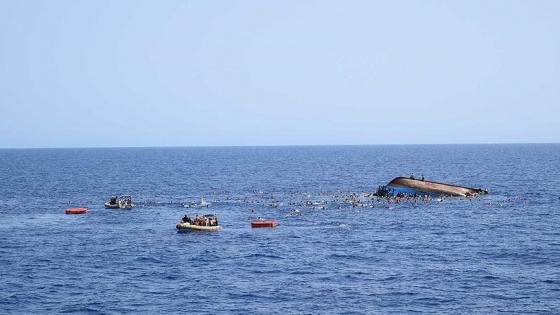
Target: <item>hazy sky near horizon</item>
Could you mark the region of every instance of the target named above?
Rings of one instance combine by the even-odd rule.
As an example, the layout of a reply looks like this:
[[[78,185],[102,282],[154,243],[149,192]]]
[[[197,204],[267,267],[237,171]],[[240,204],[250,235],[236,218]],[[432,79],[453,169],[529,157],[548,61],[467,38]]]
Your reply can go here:
[[[373,1],[204,1],[2,0],[0,6],[0,148],[41,147],[184,146],[482,143],[560,142],[560,1]]]

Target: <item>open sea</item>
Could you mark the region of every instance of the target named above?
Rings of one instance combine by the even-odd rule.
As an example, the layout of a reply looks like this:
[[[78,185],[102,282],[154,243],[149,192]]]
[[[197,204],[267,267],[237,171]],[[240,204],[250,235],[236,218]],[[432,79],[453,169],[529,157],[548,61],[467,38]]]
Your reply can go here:
[[[435,145],[242,147],[59,149],[0,149],[0,314],[182,314],[412,314],[558,314],[560,310],[560,144],[504,144],[496,145]],[[394,203],[370,197],[375,190],[397,176],[408,176],[412,173],[430,180],[488,189],[491,194],[468,200],[464,198]],[[176,226],[183,215],[217,213],[222,230],[217,232],[177,233]],[[112,195],[131,194],[136,207],[131,210],[106,210],[103,205]],[[278,227],[253,229],[249,222],[259,217],[278,221]],[[66,207],[88,207],[88,214],[65,215]],[[185,208],[182,204],[199,203],[203,197],[212,207]]]

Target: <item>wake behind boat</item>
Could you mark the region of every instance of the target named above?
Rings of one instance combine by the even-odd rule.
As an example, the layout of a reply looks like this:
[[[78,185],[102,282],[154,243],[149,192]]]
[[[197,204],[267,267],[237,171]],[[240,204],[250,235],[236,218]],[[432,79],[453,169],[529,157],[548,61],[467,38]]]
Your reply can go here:
[[[418,196],[422,196],[426,195],[431,197],[448,196],[461,196],[465,197],[483,194],[487,194],[489,190],[484,190],[480,188],[474,188],[425,180],[423,176],[421,179],[415,179],[412,175],[410,178],[402,177],[397,177],[392,180],[385,186],[380,186],[375,194],[379,196],[396,196],[401,195]]]
[[[186,215],[182,218],[181,222],[176,225],[176,227],[179,233],[194,231],[216,231],[221,229],[221,227],[218,223],[217,215],[213,214],[206,214],[201,217],[197,215],[195,218],[191,218]]]

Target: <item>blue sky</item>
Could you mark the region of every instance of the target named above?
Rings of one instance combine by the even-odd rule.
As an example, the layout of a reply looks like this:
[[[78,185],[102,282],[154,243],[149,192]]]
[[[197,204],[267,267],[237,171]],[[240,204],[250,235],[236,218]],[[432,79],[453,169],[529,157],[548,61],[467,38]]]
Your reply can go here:
[[[296,145],[470,143],[521,143],[560,142],[558,110],[560,93],[560,1],[196,1],[2,0],[0,4],[0,148],[59,147]]]

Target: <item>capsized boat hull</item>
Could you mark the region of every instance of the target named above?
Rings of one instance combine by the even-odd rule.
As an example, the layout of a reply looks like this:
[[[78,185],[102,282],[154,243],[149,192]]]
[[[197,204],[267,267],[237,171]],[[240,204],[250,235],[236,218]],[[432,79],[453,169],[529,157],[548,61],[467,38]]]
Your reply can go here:
[[[218,226],[204,226],[196,225],[188,223],[177,223],[176,227],[179,233],[195,231],[217,231],[221,229],[221,226],[217,225]]]
[[[388,183],[385,187],[392,195],[404,194],[411,195],[427,195],[433,197],[445,195],[448,196],[471,196],[477,194],[484,194],[488,192],[481,189],[437,182],[403,177],[397,177]]]

